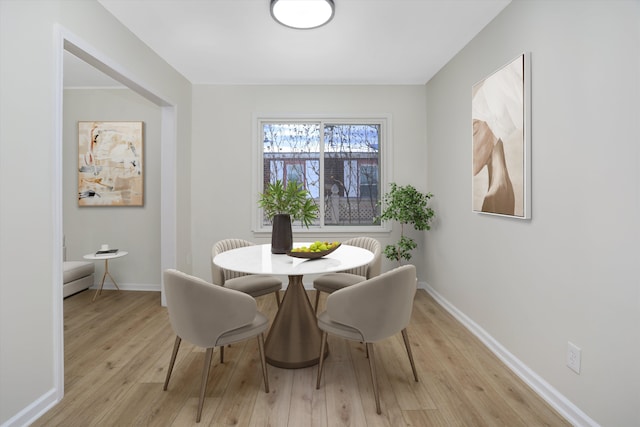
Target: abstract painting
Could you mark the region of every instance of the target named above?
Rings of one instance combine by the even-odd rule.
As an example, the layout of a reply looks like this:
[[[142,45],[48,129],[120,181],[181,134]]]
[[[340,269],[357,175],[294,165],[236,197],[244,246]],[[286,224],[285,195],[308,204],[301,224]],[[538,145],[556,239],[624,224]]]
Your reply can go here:
[[[519,218],[530,218],[529,139],[529,96],[528,55],[522,54],[472,87],[472,201],[473,211]]]
[[[78,126],[78,206],[143,206],[144,202],[143,145],[143,122],[79,121]]]

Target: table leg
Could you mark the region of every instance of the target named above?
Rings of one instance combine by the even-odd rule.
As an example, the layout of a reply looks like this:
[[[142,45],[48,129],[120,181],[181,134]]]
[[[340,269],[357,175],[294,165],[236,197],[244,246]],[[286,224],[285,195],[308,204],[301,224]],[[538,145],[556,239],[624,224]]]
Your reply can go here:
[[[106,277],[108,276],[111,280],[115,286],[117,290],[120,290],[116,282],[113,278],[109,272],[108,267],[108,259],[105,259],[105,270],[99,287],[94,296],[92,300],[94,302],[97,297],[97,296],[101,294]]]
[[[105,275],[109,277],[115,286],[117,290],[121,290],[120,289],[118,286],[118,285],[114,279],[111,275],[108,268],[108,260],[105,260]]]
[[[317,325],[317,319],[302,282],[302,276],[289,276],[289,283],[265,342],[265,356],[268,363],[281,368],[301,368],[316,365],[319,361],[319,355],[321,340],[321,332]],[[325,352],[324,357],[328,354],[328,348]]]

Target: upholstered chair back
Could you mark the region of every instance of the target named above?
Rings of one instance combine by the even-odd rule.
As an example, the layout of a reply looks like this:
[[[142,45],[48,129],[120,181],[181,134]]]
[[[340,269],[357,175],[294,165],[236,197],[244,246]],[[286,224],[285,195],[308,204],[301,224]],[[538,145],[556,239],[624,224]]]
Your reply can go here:
[[[369,250],[374,254],[374,258],[370,263],[360,267],[344,271],[344,272],[364,277],[368,279],[376,276],[380,274],[382,261],[381,252],[381,245],[378,240],[370,237],[361,236],[346,240],[343,243],[348,245],[355,246]]]
[[[417,281],[415,265],[404,265],[379,275],[373,278],[336,291],[327,297],[327,313],[333,321],[353,328],[359,331],[363,342],[375,342],[393,335],[405,329],[410,321],[415,293],[417,288]]]
[[[248,274],[223,269],[213,263],[213,258],[220,253],[233,249],[254,245],[255,243],[241,239],[225,239],[215,243],[212,249],[211,263],[212,277],[213,284],[224,286],[225,282],[228,280],[244,276]]]
[[[181,338],[201,347],[207,348],[217,346],[219,337],[227,331],[251,324],[257,314],[257,305],[255,299],[248,295],[241,292],[214,285],[198,278],[178,271],[170,269],[164,272],[165,293],[170,323],[176,334]]]

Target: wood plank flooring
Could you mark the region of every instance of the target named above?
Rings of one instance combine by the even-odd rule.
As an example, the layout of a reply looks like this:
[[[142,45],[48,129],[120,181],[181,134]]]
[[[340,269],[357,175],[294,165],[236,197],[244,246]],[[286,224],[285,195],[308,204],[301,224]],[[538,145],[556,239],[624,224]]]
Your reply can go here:
[[[375,345],[382,410],[382,415],[376,414],[368,363],[362,344],[329,336],[330,349],[320,390],[315,389],[316,367],[289,370],[268,366],[270,394],[264,392],[256,340],[235,344],[225,350],[225,363],[220,365],[217,350],[211,368],[201,423],[195,421],[204,351],[183,341],[167,392],[162,388],[175,336],[169,324],[166,308],[161,307],[159,292],[106,291],[92,304],[93,291],[85,291],[64,300],[65,398],[32,425],[37,426],[268,426],[276,427],[391,426],[564,426],[570,425],[519,379],[423,290],[419,290],[415,300],[412,321],[408,329],[420,382],[414,381],[400,334]],[[266,296],[258,299],[258,308],[272,320],[276,311],[275,297]],[[319,306],[324,307],[324,295]]]

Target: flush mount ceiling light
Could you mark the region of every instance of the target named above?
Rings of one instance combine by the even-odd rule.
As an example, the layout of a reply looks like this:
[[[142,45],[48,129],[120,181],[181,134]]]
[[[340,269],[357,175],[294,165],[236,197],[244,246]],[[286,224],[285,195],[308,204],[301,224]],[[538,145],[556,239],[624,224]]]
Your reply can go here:
[[[310,29],[319,27],[326,24],[333,18],[335,6],[333,0],[271,0],[270,7],[272,17],[279,23],[287,27],[298,29]]]

